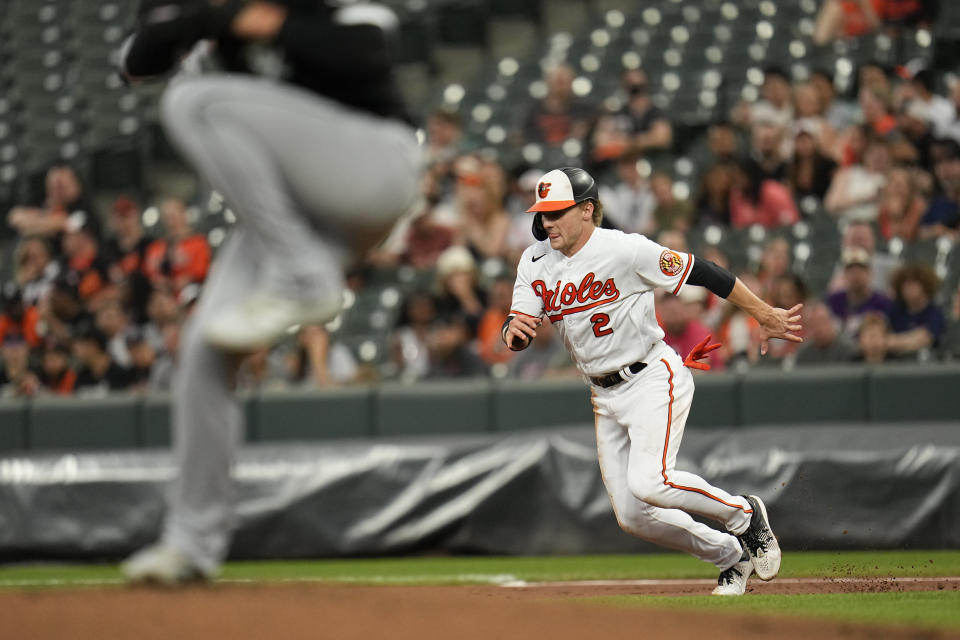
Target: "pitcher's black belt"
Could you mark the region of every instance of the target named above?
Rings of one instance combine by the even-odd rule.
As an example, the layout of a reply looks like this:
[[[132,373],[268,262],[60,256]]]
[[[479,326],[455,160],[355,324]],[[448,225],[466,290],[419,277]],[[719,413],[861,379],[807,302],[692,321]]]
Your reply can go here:
[[[626,380],[620,370],[602,376],[590,377],[591,382],[596,385],[605,388],[611,387],[620,383]],[[637,374],[647,366],[644,362],[638,361],[623,368],[628,370],[633,374]]]

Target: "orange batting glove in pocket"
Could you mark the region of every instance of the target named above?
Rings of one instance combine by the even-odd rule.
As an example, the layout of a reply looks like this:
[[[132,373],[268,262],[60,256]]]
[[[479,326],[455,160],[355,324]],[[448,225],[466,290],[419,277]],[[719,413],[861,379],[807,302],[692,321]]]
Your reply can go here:
[[[684,360],[684,365],[691,369],[706,370],[710,370],[711,366],[707,363],[697,362],[707,357],[709,353],[721,347],[721,343],[708,344],[712,338],[712,334],[708,334],[704,339],[693,348]]]

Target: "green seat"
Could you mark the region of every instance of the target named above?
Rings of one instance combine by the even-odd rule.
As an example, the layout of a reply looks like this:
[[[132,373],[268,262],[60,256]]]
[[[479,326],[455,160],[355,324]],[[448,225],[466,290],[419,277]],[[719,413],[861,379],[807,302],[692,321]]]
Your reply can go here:
[[[960,406],[955,395],[960,387],[960,364],[944,365],[894,365],[877,368],[869,377],[870,392],[869,403],[870,419],[877,422],[898,421],[905,422],[929,420],[960,420]]]
[[[831,367],[789,371],[751,371],[743,377],[739,394],[742,424],[749,425],[786,423],[791,424],[823,421],[842,422],[848,421],[862,422],[867,420],[867,382],[862,367]]]
[[[38,398],[29,407],[29,442],[31,450],[101,450],[128,449],[137,447],[137,426],[139,410],[139,398],[131,395],[119,395],[100,398],[75,397],[69,398]]]
[[[489,431],[492,423],[491,385],[485,378],[473,380],[441,382],[425,382],[412,386],[391,384],[381,386],[375,396],[375,435],[382,436],[479,433]]]
[[[741,376],[731,373],[712,373],[695,376],[695,391],[691,411],[687,421],[687,425],[697,427],[728,427],[740,424],[739,406],[740,396],[739,391]]]
[[[575,380],[518,382],[514,381],[496,386],[493,393],[493,407],[494,428],[498,431],[510,431],[553,426],[577,424],[594,425],[594,417],[589,390],[580,379]]]
[[[26,449],[28,445],[27,436],[27,426],[26,403],[21,400],[7,400],[0,404],[0,454],[20,452]]]
[[[372,418],[372,389],[362,387],[338,390],[323,390],[307,389],[264,392],[260,397],[255,409],[257,427],[255,437],[257,441],[263,442],[293,440],[315,440],[339,438],[358,438],[371,436]]]

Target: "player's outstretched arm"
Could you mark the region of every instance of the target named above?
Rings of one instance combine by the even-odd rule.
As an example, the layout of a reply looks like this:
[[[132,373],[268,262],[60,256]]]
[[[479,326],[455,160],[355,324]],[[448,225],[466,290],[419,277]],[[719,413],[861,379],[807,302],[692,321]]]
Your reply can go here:
[[[773,307],[754,294],[738,277],[727,299],[742,309],[759,322],[762,334],[761,347],[760,351],[762,356],[767,353],[769,339],[776,338],[798,343],[804,340],[798,333],[802,329],[800,311],[803,305],[799,304],[788,310]]]

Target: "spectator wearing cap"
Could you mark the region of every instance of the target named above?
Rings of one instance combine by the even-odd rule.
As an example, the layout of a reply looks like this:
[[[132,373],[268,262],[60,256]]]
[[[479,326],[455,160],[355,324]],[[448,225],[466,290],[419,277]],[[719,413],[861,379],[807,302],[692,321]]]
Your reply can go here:
[[[35,306],[48,295],[51,288],[60,271],[60,264],[54,260],[47,241],[38,236],[34,236],[21,239],[16,248],[14,256],[15,266],[15,279],[20,288],[23,302],[26,307],[31,307]]]
[[[204,235],[194,233],[189,223],[185,203],[178,198],[167,198],[160,206],[165,233],[164,237],[153,241],[147,248],[144,263],[144,272],[154,286],[167,286],[177,293],[189,284],[200,284],[206,279],[212,256],[210,247]]]
[[[948,140],[938,145],[942,151],[935,164],[935,176],[940,193],[931,202],[920,222],[919,234],[923,237],[932,237],[941,236],[956,237],[960,224],[960,144],[953,140]]]
[[[847,248],[857,248],[865,250],[870,257],[871,287],[880,291],[886,291],[890,283],[890,276],[900,265],[900,259],[886,252],[877,250],[875,233],[872,225],[865,222],[852,222],[843,229],[841,240],[841,253],[827,289],[832,292],[846,287],[844,256]]]
[[[43,391],[58,395],[69,395],[73,393],[75,388],[77,375],[71,364],[71,349],[68,342],[54,339],[47,339],[42,353],[38,378]]]
[[[561,146],[567,139],[583,140],[592,126],[595,116],[595,108],[589,103],[576,97],[573,90],[574,70],[566,64],[559,64],[546,71],[544,79],[546,86],[546,95],[529,106],[521,125],[521,141],[542,143],[552,147]]]
[[[140,207],[134,200],[120,195],[113,203],[110,219],[112,234],[105,243],[104,251],[109,267],[111,278],[115,282],[128,278],[132,275],[141,271],[150,239],[145,236],[142,224]]]
[[[30,364],[30,347],[21,335],[11,335],[6,337],[0,349],[0,356],[3,365],[0,371],[0,397],[28,397],[33,395],[39,390],[39,383],[37,377],[31,369]]]
[[[608,113],[599,119],[592,138],[592,149],[591,157],[594,162],[600,164],[611,161],[626,155],[644,155],[654,151],[669,150],[673,142],[673,128],[666,114],[653,103],[649,80],[646,72],[641,69],[626,69],[621,76],[621,90],[624,106],[615,113]]]
[[[127,389],[132,382],[130,370],[115,363],[107,350],[107,337],[93,325],[82,329],[75,338],[73,344],[74,356],[79,365],[75,387],[79,394],[103,394]]]
[[[76,171],[69,165],[58,163],[49,168],[45,177],[45,194],[43,202],[38,207],[15,207],[8,213],[8,223],[23,236],[37,235],[54,240],[56,248],[60,248],[59,236],[66,230],[68,216],[82,211],[90,220],[90,227],[95,236],[99,237],[99,221],[92,203],[86,196]]]
[[[864,314],[871,312],[877,312],[887,315],[891,307],[891,300],[881,292],[873,288],[871,281],[871,262],[870,255],[865,249],[858,247],[848,247],[843,251],[844,279],[845,287],[827,296],[826,303],[831,311],[841,322],[844,334],[850,337],[857,336]]]
[[[872,222],[876,220],[881,192],[886,180],[886,174],[890,167],[890,155],[888,146],[880,140],[870,141],[865,150],[862,164],[856,164],[840,169],[836,174],[827,192],[824,202],[826,210],[840,220],[847,223],[857,221]]]
[[[69,216],[63,238],[63,251],[65,263],[65,275],[75,282],[80,299],[87,305],[91,304],[97,296],[105,291],[109,284],[106,262],[101,254],[97,234],[90,215],[82,211],[76,211]]]
[[[434,285],[437,314],[442,323],[460,317],[465,318],[470,331],[470,340],[475,336],[477,325],[486,305],[486,296],[478,281],[478,271],[476,261],[466,248],[455,245],[446,250],[438,259]]]
[[[26,306],[23,300],[21,290],[14,281],[4,284],[2,292],[2,310],[0,310],[0,345],[9,338],[22,340],[31,348],[38,347],[41,343],[38,327],[40,316],[38,309],[33,306]]]
[[[895,300],[888,312],[888,317],[893,334],[888,338],[887,345],[890,351],[899,354],[914,354],[936,346],[946,327],[944,314],[933,302],[939,283],[938,279],[930,266],[923,264],[910,264],[902,267],[892,275],[892,287],[895,293]]]
[[[839,323],[825,303],[820,302],[804,307],[806,337],[805,342],[797,349],[795,362],[799,365],[815,365],[834,364],[850,362],[857,356],[857,346],[848,336],[842,335],[839,330]]]

